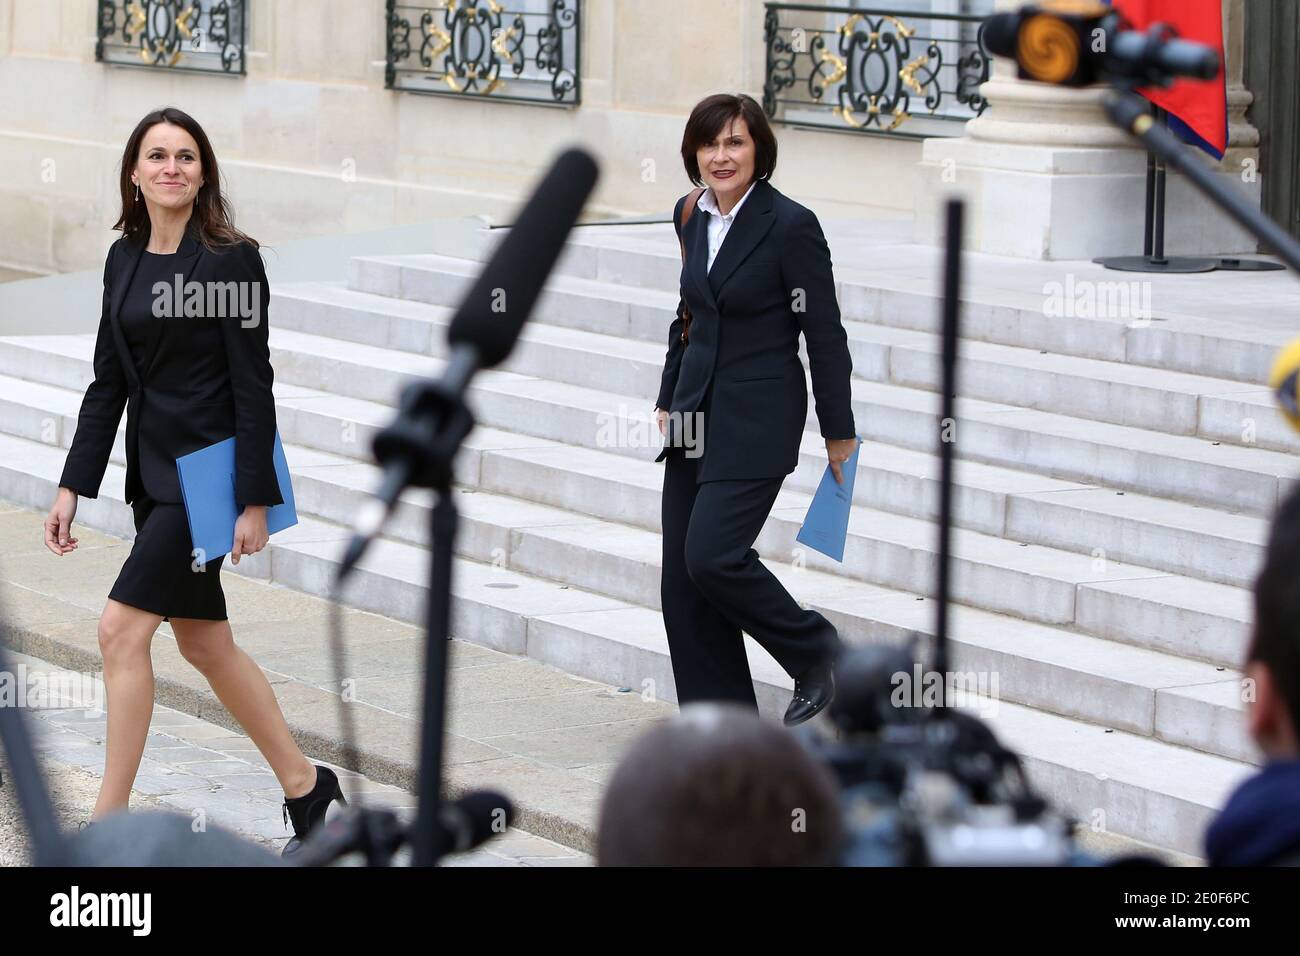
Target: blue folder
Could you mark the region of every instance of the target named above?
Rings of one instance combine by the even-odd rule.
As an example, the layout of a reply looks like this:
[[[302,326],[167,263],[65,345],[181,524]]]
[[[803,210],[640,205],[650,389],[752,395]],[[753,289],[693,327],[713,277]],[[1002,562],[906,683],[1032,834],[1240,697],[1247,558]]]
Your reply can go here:
[[[235,495],[235,438],[231,437],[176,459],[181,490],[188,520],[193,548],[201,551],[205,562],[233,551],[235,526],[239,511]],[[283,503],[266,507],[267,531],[272,534],[298,523],[290,477],[278,429],[274,443],[273,460]]]
[[[828,463],[796,540],[842,563],[847,533],[847,528],[861,442],[860,436],[858,445],[848,461],[842,464],[843,484],[838,484]]]

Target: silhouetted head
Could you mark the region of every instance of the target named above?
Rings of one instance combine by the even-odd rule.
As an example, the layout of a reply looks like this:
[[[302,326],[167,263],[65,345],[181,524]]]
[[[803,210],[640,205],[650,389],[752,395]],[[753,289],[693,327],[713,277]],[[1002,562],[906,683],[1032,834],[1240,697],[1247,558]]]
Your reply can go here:
[[[607,786],[600,814],[596,863],[601,866],[798,866],[837,865],[843,836],[837,781],[832,771],[813,757],[791,732],[759,718],[753,711],[736,704],[702,703],[684,706],[680,715],[647,732],[627,752]]]

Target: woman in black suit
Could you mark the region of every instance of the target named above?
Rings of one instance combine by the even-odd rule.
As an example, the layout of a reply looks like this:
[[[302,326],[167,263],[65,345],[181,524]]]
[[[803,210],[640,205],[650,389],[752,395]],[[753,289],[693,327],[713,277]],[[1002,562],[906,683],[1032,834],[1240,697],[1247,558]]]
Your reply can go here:
[[[829,251],[816,216],[769,185],[776,159],[776,140],[761,108],[751,97],[720,94],[701,100],[686,123],[681,152],[689,179],[702,189],[679,200],[673,214],[684,256],[677,318],[673,321],[655,413],[666,442],[658,460],[666,462],[662,502],[663,552],[661,599],[679,703],[722,698],[757,707],[741,631],[754,637],[795,680],[794,694],[783,720],[790,726],[811,718],[829,704],[834,692],[831,665],[842,646],[834,626],[821,614],[801,608],[752,549],[786,476],[796,467],[807,411],[807,388],[798,350],[801,331],[807,346],[818,420],[835,480],[857,445],[850,393],[851,361],[837,303]],[[682,228],[683,210],[697,196],[696,211]]]
[[[127,408],[125,500],[132,506],[137,536],[108,598],[98,629],[108,703],[105,773],[92,819],[127,807],[149,728],[155,692],[149,645],[160,622],[169,620],[181,654],[196,667],[264,755],[285,792],[285,816],[292,817],[294,835],[284,849],[290,856],[341,792],[334,772],[312,764],[294,742],[265,674],[233,640],[220,579],[224,555],[210,560],[192,547],[175,458],[234,436],[236,449],[235,496],[240,509],[231,560],[260,551],[268,541],[266,508],[283,502],[273,462],[276,425],[268,337],[269,288],[257,243],[233,227],[211,144],[199,124],[181,110],[166,108],[144,116],[125,144],[120,175],[122,236],[110,248],[106,259],[102,311],[93,359],[94,379],[86,391],[56,498],[45,523],[45,545],[58,556],[76,550],[78,540],[70,534],[79,496],[97,498],[123,409]]]

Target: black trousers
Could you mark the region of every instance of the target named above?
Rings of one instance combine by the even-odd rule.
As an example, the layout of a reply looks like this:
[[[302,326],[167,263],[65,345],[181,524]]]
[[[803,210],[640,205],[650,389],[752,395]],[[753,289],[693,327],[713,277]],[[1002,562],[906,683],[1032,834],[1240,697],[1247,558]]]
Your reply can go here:
[[[770,512],[784,478],[696,482],[697,468],[703,457],[688,458],[681,447],[670,449],[665,461],[662,507],[663,542],[661,600],[679,705],[702,700],[728,700],[758,708],[742,637],[742,630],[761,644],[792,678],[824,662],[842,646],[834,626],[819,612],[803,609],[761,561],[752,546]]]

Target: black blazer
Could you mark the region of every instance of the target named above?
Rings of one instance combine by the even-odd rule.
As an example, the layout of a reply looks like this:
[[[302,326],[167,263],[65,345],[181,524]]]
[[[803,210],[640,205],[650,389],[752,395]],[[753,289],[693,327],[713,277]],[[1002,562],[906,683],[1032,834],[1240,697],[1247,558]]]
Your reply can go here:
[[[838,306],[829,250],[815,213],[759,180],[733,221],[713,264],[708,270],[707,213],[697,212],[679,235],[685,241],[686,257],[681,274],[678,317],[672,322],[657,406],[674,413],[697,411],[711,382],[714,390],[703,430],[703,458],[697,481],[788,476],[796,467],[807,414],[807,386],[798,351],[800,331],[805,336],[820,434],[829,440],[856,437],[850,390],[851,359]],[[668,446],[678,440],[677,417],[671,415],[669,436],[656,461],[665,459]],[[692,313],[688,344],[680,342],[683,303]],[[674,225],[679,223],[685,197],[674,208]]]
[[[121,237],[110,248],[106,259],[102,311],[94,353],[94,378],[83,399],[74,437],[59,484],[89,498],[97,497],[124,406],[127,410],[126,445],[127,449],[126,502],[133,502],[144,492],[158,502],[182,503],[175,458],[233,436],[236,440],[236,503],[275,505],[283,501],[273,463],[276,424],[268,341],[269,286],[260,254],[249,242],[213,252],[201,246],[192,219],[178,250],[176,271],[204,288],[202,315],[159,318],[153,322],[145,367],[137,369],[121,327],[119,313],[146,243]],[[237,309],[217,307],[208,316],[208,283],[259,282],[245,293],[247,303],[256,288],[260,306],[257,322],[241,317]]]

